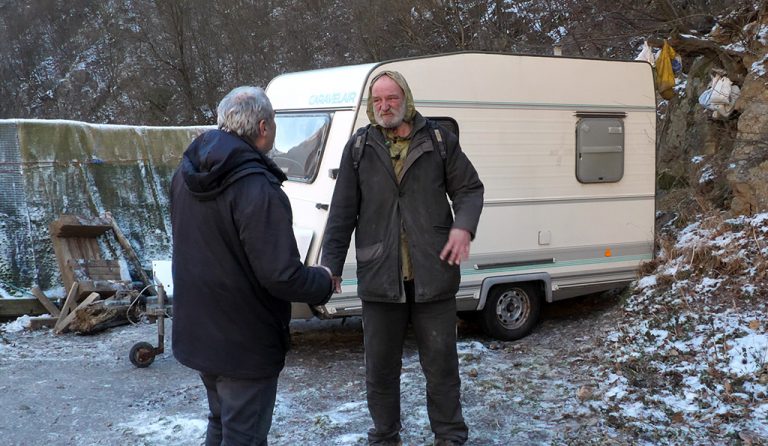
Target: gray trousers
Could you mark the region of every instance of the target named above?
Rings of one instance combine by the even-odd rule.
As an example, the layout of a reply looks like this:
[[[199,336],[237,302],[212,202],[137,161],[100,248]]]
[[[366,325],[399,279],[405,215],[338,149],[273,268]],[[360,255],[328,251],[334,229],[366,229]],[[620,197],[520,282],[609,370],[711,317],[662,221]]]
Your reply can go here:
[[[460,400],[460,381],[456,348],[456,304],[455,299],[424,303],[413,303],[413,282],[405,282],[407,303],[397,303],[363,302],[363,321],[368,408],[374,425],[368,434],[369,445],[397,444],[400,439],[400,380],[403,346],[408,324],[412,324],[415,333],[421,367],[426,379],[427,409],[431,427],[436,439],[452,441],[460,445],[467,441],[468,429],[463,419]]]
[[[210,412],[208,418],[205,446],[267,446],[267,436],[271,426],[276,397],[278,380],[278,376],[261,379],[238,379],[200,373],[206,389]]]

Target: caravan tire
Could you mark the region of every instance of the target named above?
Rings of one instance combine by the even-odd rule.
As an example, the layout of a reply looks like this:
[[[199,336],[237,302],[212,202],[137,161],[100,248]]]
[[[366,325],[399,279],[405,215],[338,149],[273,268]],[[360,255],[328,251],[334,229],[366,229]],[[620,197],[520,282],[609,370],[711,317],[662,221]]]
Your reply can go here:
[[[542,305],[540,294],[532,284],[509,284],[496,286],[490,290],[485,306],[482,313],[481,321],[483,329],[488,335],[501,340],[510,341],[519,339],[529,334],[538,321]]]

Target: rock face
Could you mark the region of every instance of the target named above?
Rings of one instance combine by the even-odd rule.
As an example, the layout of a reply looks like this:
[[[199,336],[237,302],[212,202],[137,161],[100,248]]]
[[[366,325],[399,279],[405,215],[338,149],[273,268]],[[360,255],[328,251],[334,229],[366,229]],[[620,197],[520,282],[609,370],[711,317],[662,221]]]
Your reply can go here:
[[[768,75],[763,71],[761,76],[753,70],[745,81],[741,96],[737,104],[737,110],[741,113],[738,119],[738,129],[737,138],[730,159],[727,180],[734,192],[734,196],[731,205],[731,210],[738,214],[748,214],[768,209]],[[768,48],[763,45],[761,54],[766,55]],[[762,57],[762,65],[765,71],[766,58]]]
[[[660,106],[659,147],[657,170],[661,209],[668,210],[684,201],[696,200],[701,205],[728,211],[733,215],[750,214],[768,210],[768,73],[768,13],[757,14],[757,19],[743,27],[743,32],[733,36],[733,42],[723,42],[723,34],[715,27],[710,37],[717,49],[704,54],[698,50],[683,54],[689,61],[684,89],[678,85],[678,95]],[[727,49],[731,61],[747,74],[738,78],[741,94],[735,104],[734,112],[726,118],[715,117],[698,103],[699,95],[708,88],[713,71],[723,67],[721,61],[711,54],[723,54]]]

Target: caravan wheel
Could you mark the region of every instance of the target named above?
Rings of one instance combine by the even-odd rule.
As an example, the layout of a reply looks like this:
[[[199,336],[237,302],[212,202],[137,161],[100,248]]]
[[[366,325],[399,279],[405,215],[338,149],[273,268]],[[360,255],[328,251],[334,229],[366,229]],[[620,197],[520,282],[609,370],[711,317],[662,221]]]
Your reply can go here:
[[[495,286],[490,292],[484,308],[481,320],[484,331],[489,335],[498,339],[509,341],[519,339],[529,334],[538,321],[541,309],[541,298],[535,287],[530,284],[511,284]]]

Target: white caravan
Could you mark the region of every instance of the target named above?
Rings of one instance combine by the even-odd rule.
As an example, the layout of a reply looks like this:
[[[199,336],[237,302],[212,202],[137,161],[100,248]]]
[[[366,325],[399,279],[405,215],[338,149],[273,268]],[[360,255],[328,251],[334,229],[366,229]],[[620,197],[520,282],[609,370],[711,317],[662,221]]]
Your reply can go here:
[[[485,204],[469,259],[461,264],[461,286],[456,298],[460,312],[479,312],[481,324],[490,335],[503,339],[514,339],[524,336],[535,326],[543,300],[549,302],[623,286],[635,278],[640,264],[654,256],[655,172],[655,96],[651,66],[643,62],[474,53],[449,54],[286,74],[272,80],[266,90],[276,111],[278,133],[273,158],[290,178],[283,186],[293,206],[295,231],[306,264],[319,263],[323,235],[344,145],[356,129],[367,124],[366,105],[369,80],[383,69],[402,72],[412,89],[417,109],[426,117],[438,118],[446,128],[458,134],[461,146],[476,168],[485,187]],[[362,305],[356,294],[355,249],[351,245],[343,271],[343,292],[315,311],[322,317],[341,317],[360,314]],[[294,318],[311,315],[306,306],[294,306]]]

